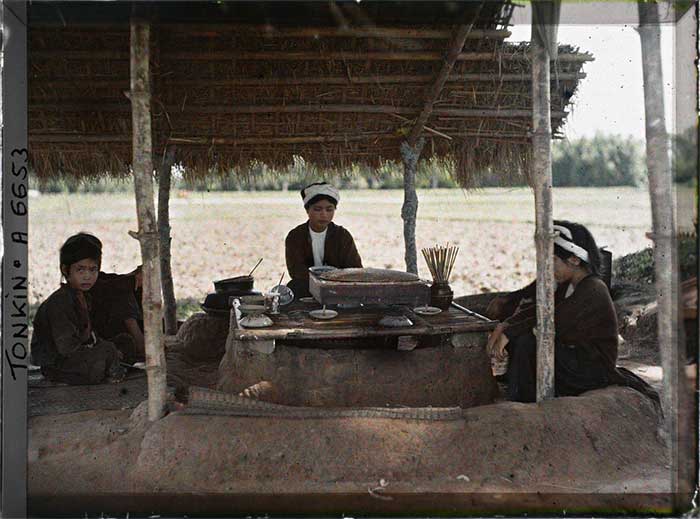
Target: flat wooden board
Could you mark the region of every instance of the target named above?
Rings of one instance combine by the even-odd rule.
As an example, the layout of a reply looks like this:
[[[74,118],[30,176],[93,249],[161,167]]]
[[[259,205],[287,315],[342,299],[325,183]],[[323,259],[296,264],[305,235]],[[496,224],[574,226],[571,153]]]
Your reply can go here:
[[[368,268],[346,268],[316,274],[318,278],[328,281],[362,283],[391,283],[414,282],[419,281],[419,277],[414,274],[406,272],[386,269]]]
[[[311,274],[309,281],[309,291],[317,300],[327,304],[337,304],[348,303],[409,305],[413,307],[428,304],[430,297],[430,288],[427,283],[418,279],[409,280],[401,275],[414,276],[403,272],[398,272],[396,279],[405,279],[401,281],[389,281],[391,276],[385,275],[386,271],[382,271],[375,279],[366,278],[362,281],[342,281],[323,279]],[[360,276],[358,272],[357,275],[349,275],[347,279]],[[347,270],[368,270],[366,269],[344,269]]]
[[[486,322],[453,308],[433,316],[421,316],[414,314],[411,308],[398,306],[386,308],[373,307],[348,310],[339,309],[337,318],[323,321],[310,318],[308,311],[315,308],[295,304],[288,309],[287,313],[270,316],[274,323],[271,327],[260,329],[244,329],[239,326],[231,331],[236,339],[256,339],[260,340],[277,339],[299,339],[350,338],[390,336],[434,335],[473,332],[488,332],[495,328],[496,322]],[[393,328],[379,326],[379,321],[387,315],[405,315],[414,323],[411,327]]]

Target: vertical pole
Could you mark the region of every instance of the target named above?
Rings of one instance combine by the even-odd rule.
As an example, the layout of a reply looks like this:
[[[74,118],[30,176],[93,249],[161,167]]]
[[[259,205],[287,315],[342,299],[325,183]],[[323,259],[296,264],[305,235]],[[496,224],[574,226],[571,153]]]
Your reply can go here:
[[[164,330],[166,335],[173,335],[177,333],[177,311],[171,267],[171,241],[169,217],[169,204],[171,184],[171,175],[175,157],[175,146],[167,146],[158,177],[158,225],[159,233],[161,278],[163,301]]]
[[[404,201],[402,207],[401,215],[404,222],[405,261],[407,272],[417,274],[417,254],[415,236],[416,219],[418,207],[418,200],[416,192],[415,181],[417,164],[425,142],[423,138],[419,138],[413,147],[407,142],[403,142],[400,148],[404,169]]]
[[[133,155],[133,170],[139,231],[136,236],[140,244],[143,266],[143,297],[146,367],[148,378],[148,417],[152,422],[165,415],[166,382],[166,371],[164,349],[162,342],[161,323],[161,294],[158,233],[154,203],[151,126],[149,52],[150,25],[148,21],[140,16],[135,7],[131,22],[131,41],[130,50],[132,121]]]
[[[555,394],[554,379],[554,299],[553,252],[551,145],[550,67],[550,52],[540,37],[533,37],[531,43],[533,113],[532,150],[532,175],[535,198],[536,222],[535,240],[536,244],[537,279],[537,382],[536,393],[537,401],[553,398]],[[533,34],[544,27],[533,27]],[[541,21],[535,22],[533,14],[533,26]]]
[[[28,349],[27,280],[28,157],[27,130],[27,28],[26,5],[24,1],[2,1],[2,49],[4,57],[2,75],[2,242],[2,373],[0,377],[2,396],[1,445],[0,460],[2,475],[0,513],[3,517],[26,517],[27,479],[27,369],[29,361]]]
[[[676,229],[673,196],[672,176],[669,161],[669,146],[664,113],[663,85],[658,5],[654,2],[638,1],[640,41],[641,39],[645,113],[646,157],[651,201],[656,293],[658,309],[658,339],[663,372],[662,405],[664,416],[661,432],[667,445],[667,463],[670,469],[672,495],[677,496],[678,488],[678,389],[679,383],[678,304],[678,273],[676,251]]]
[[[415,239],[415,231],[418,202],[415,186],[416,169],[425,141],[420,135],[433,111],[434,104],[438,99],[469,34],[474,26],[484,4],[483,0],[473,13],[473,19],[470,24],[458,26],[451,40],[441,67],[436,76],[434,81],[426,92],[424,105],[415,122],[405,142],[401,144],[400,150],[404,167],[404,201],[401,214],[404,221],[405,259],[407,272],[417,274],[417,255]]]

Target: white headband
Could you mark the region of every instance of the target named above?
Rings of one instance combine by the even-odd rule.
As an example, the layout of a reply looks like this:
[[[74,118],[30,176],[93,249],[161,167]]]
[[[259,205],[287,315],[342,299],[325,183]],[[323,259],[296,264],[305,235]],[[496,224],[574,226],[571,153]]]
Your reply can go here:
[[[304,189],[305,196],[303,197],[303,201],[304,207],[313,198],[319,195],[325,195],[335,200],[337,204],[340,200],[339,191],[330,184],[322,184],[318,185],[312,185]]]
[[[572,236],[570,230],[564,226],[554,225],[553,229],[558,232],[554,239],[554,244],[572,253],[579,258],[587,263],[589,262],[588,252],[584,249],[572,242]],[[561,235],[565,236],[567,238],[563,238]]]

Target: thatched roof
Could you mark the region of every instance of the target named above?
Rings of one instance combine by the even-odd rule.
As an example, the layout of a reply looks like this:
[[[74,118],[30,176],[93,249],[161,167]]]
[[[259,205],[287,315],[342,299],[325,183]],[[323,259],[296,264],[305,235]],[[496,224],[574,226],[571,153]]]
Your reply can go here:
[[[156,4],[152,11],[152,96],[154,152],[161,153],[169,143],[177,145],[177,159],[191,176],[240,170],[257,161],[273,166],[289,165],[295,154],[316,165],[340,169],[354,162],[376,165],[385,160],[399,160],[399,147],[424,105],[426,93],[438,72],[457,24],[475,23],[422,135],[427,139],[422,157],[452,157],[457,164],[455,177],[465,185],[473,185],[479,172],[491,167],[512,174],[527,163],[531,122],[530,70],[527,45],[504,44],[511,7],[506,0],[479,2],[245,2]],[[129,99],[129,3],[76,4],[51,2],[30,4],[29,61],[29,135],[32,161],[38,177],[126,175],[131,158],[131,107]],[[555,132],[560,129],[588,56],[562,45],[558,60],[552,64],[552,125]]]

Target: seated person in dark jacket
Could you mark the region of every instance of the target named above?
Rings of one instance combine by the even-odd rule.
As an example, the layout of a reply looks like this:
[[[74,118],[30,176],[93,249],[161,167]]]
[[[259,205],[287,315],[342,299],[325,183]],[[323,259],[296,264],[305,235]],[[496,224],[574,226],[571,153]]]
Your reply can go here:
[[[554,240],[554,276],[557,286],[554,297],[555,345],[555,391],[557,396],[572,395],[613,384],[630,386],[658,400],[658,396],[644,381],[627,370],[616,368],[618,337],[616,313],[607,286],[598,276],[600,265],[599,250],[590,232],[582,225],[565,221],[555,221],[554,229],[558,234]],[[536,340],[532,330],[537,327],[536,308],[536,287],[534,282],[524,289],[496,299],[490,304],[486,315],[501,321],[490,336],[487,346],[488,351],[497,358],[504,359],[504,350],[508,350],[508,365],[507,378],[509,399],[524,402],[534,402],[536,397]]]
[[[137,267],[134,271],[127,274],[122,274],[99,272],[97,280],[89,292],[92,304],[90,316],[93,329],[97,335],[116,343],[120,350],[128,353],[125,361],[129,363],[145,361],[145,343],[143,333],[143,322],[141,304],[141,267]],[[81,236],[95,244],[102,253],[102,241],[93,235],[88,233],[80,233],[75,236]]]
[[[66,241],[60,251],[60,268],[66,282],[39,306],[35,319],[31,345],[32,363],[41,367],[42,374],[53,381],[74,384],[96,384],[104,380],[119,381],[124,377],[125,370],[120,364],[123,354],[112,341],[105,340],[95,333],[90,317],[92,302],[89,292],[97,280],[101,259],[101,251],[94,241],[84,235],[74,235]]]
[[[288,285],[294,293],[296,298],[309,296],[309,267],[327,265],[339,268],[362,267],[362,263],[351,234],[345,229],[332,222],[340,197],[337,189],[326,183],[313,183],[300,191],[309,220],[291,230],[285,240],[286,263],[291,280]]]

